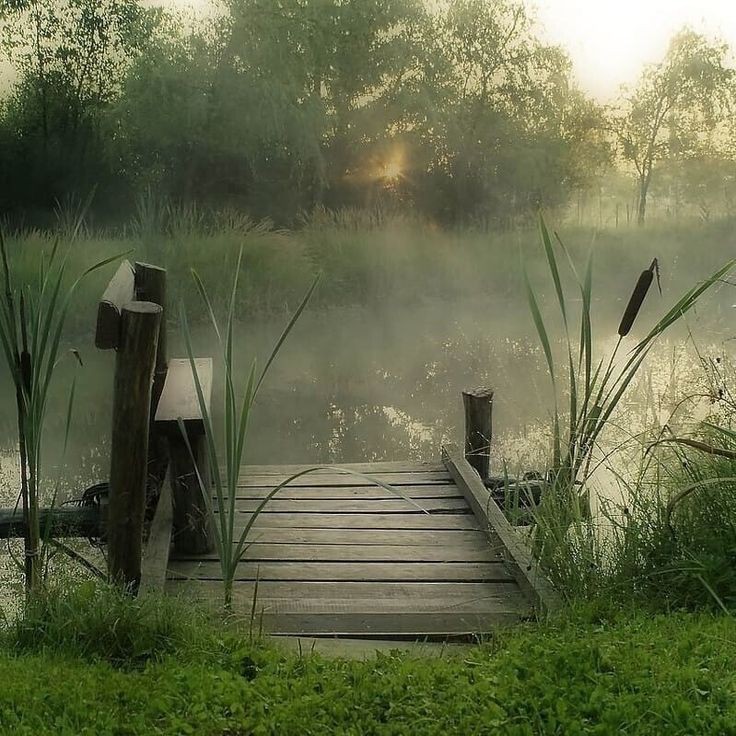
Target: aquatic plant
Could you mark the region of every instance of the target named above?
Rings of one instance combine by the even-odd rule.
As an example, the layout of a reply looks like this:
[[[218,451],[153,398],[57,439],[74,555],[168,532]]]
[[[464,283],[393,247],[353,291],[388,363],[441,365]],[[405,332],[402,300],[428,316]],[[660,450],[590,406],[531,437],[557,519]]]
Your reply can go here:
[[[590,516],[588,482],[596,466],[593,462],[593,449],[657,339],[692,309],[703,294],[725,277],[736,264],[732,259],[707,278],[689,289],[623,357],[621,353],[635,321],[639,315],[658,268],[656,259],[640,274],[619,325],[615,345],[608,355],[594,355],[593,322],[591,311],[593,284],[593,260],[591,251],[581,278],[563,241],[555,234],[557,247],[568,263],[580,295],[579,336],[576,343],[572,335],[572,316],[561,278],[557,252],[544,220],[540,216],[540,232],[542,245],[563,326],[567,385],[562,389],[561,378],[565,369],[560,369],[555,359],[552,341],[539,305],[539,300],[524,268],[526,293],[532,317],[544,354],[553,394],[552,433],[552,461],[545,478],[541,503],[534,513],[534,552],[549,569],[559,564],[575,567],[573,560],[584,547],[587,558],[596,559],[599,555],[594,531],[587,522]],[[566,397],[568,404],[566,412],[560,409]],[[563,571],[558,571],[560,579],[566,576]],[[572,547],[578,548],[573,556]]]
[[[20,476],[20,489],[18,501],[22,508],[24,527],[24,561],[19,565],[24,570],[26,593],[30,595],[38,591],[42,581],[44,554],[50,540],[46,529],[42,531],[39,516],[43,429],[48,397],[54,373],[61,358],[60,353],[63,330],[77,288],[89,274],[118,259],[119,255],[99,260],[70,282],[68,263],[70,250],[82,226],[84,215],[84,208],[77,217],[76,225],[65,234],[65,245],[57,235],[48,256],[41,256],[35,273],[30,276],[15,266],[9,255],[4,236],[0,228],[0,250],[2,295],[0,299],[0,347],[15,388]],[[64,446],[68,437],[74,396],[74,382],[69,392],[66,417]],[[72,351],[76,359],[80,360],[78,352]]]

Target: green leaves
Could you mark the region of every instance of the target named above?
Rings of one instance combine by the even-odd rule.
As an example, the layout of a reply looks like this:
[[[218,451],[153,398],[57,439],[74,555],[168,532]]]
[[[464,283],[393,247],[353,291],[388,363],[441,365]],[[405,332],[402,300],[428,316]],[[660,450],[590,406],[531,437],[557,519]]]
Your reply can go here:
[[[553,456],[546,489],[541,504],[534,513],[536,525],[534,549],[536,553],[548,567],[566,556],[574,539],[592,555],[596,542],[586,531],[583,523],[587,515],[587,484],[591,474],[591,462],[598,440],[642,365],[657,338],[692,309],[701,297],[736,266],[736,260],[730,261],[705,280],[689,289],[630,351],[622,361],[619,352],[639,312],[654,277],[656,260],[641,275],[622,319],[618,341],[608,356],[594,357],[592,306],[592,260],[589,256],[582,282],[564,245],[558,236],[557,242],[568,260],[581,297],[579,344],[573,345],[569,328],[570,315],[555,250],[543,219],[540,219],[541,241],[564,329],[563,338],[568,359],[567,392],[570,412],[563,417],[559,410],[562,400],[554,356],[554,345],[547,330],[538,299],[525,271],[525,282],[531,315],[545,356],[553,391]],[[676,440],[694,447],[693,441]],[[567,423],[567,431],[562,431],[562,423]],[[705,443],[698,448],[706,452]],[[577,354],[577,367],[572,355]]]
[[[48,396],[53,377],[61,357],[59,353],[65,323],[76,292],[83,280],[94,272],[121,257],[116,256],[98,261],[86,269],[70,283],[67,265],[69,255],[88,205],[88,199],[65,247],[57,237],[48,256],[41,254],[35,279],[20,282],[16,277],[6,241],[0,228],[0,259],[2,263],[0,306],[0,343],[3,357],[15,385],[20,465],[20,499],[28,532],[25,539],[25,571],[27,592],[35,592],[41,584],[45,550],[49,541],[46,534],[42,538],[38,514],[44,477],[41,462],[43,431]],[[65,449],[72,420],[75,386],[74,380],[70,389],[64,435]],[[58,480],[53,492],[52,505],[57,500]],[[70,351],[69,357],[75,356],[75,351]]]

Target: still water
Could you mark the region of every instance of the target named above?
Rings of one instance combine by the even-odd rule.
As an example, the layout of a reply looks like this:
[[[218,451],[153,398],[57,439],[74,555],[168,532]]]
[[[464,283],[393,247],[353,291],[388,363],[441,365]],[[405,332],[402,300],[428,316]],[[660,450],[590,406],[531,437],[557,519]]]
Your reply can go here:
[[[268,377],[255,406],[246,453],[247,463],[331,463],[377,460],[437,460],[442,443],[462,440],[462,389],[483,385],[495,388],[493,463],[498,473],[506,461],[512,471],[543,468],[548,455],[552,398],[546,365],[524,303],[497,302],[487,297],[454,304],[432,302],[384,310],[343,307],[305,314],[290,337]],[[79,349],[85,364],[80,368],[72,358],[60,363],[46,425],[45,466],[48,485],[60,477],[64,497],[76,497],[83,488],[106,477],[110,427],[114,354],[94,350],[91,334],[81,336],[68,346]],[[656,347],[624,402],[607,438],[610,443],[670,420],[669,414],[686,396],[707,393],[709,376],[702,363],[716,357],[726,366],[732,349],[727,321],[736,313],[722,293],[709,308],[707,318],[695,313]],[[245,380],[252,357],[264,361],[281,328],[281,320],[241,321],[237,336],[237,363]],[[2,505],[12,504],[15,495],[14,400],[5,375],[0,418]],[[195,344],[199,355],[216,357],[215,410],[221,399],[221,387],[217,381],[217,348],[210,329],[203,325],[196,327]],[[606,355],[614,341],[619,304],[597,322],[599,355]],[[71,380],[76,380],[76,398],[67,454],[60,456]],[[709,407],[705,397],[681,404],[678,421],[685,423]],[[186,355],[174,325],[170,335],[170,357]],[[694,346],[689,335],[698,335]]]

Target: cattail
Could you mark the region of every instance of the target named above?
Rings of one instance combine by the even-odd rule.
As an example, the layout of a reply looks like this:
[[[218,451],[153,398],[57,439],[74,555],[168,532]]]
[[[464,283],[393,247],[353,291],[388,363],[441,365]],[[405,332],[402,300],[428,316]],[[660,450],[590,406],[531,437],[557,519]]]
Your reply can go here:
[[[658,266],[657,258],[655,258],[649,268],[641,273],[627,306],[618,329],[618,336],[623,337],[628,335],[638,315],[653,280],[655,271]]]

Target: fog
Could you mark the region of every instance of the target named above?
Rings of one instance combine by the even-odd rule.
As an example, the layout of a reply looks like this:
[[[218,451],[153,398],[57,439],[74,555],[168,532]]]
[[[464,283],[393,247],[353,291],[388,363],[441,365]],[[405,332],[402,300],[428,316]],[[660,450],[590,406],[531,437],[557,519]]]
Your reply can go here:
[[[96,4],[41,0],[45,16],[19,6],[1,16],[5,50],[0,75],[0,219],[15,260],[26,267],[60,235],[78,234],[71,261],[75,269],[119,252],[167,267],[169,274],[171,355],[184,354],[177,309],[182,302],[193,325],[197,353],[218,356],[205,311],[188,272],[197,269],[222,312],[239,246],[245,249],[238,306],[237,357],[244,374],[254,355],[263,358],[315,274],[323,274],[319,290],[287,342],[256,406],[246,459],[254,463],[438,458],[442,442],[461,440],[460,392],[481,383],[495,388],[493,468],[541,469],[549,462],[552,398],[548,372],[528,306],[524,268],[545,314],[557,360],[564,362],[564,334],[538,229],[540,213],[568,247],[579,274],[594,252],[594,329],[597,354],[606,355],[638,275],[657,257],[663,294],[652,288],[634,330],[639,338],[687,290],[732,257],[736,191],[733,126],[735,13],[725,4],[668,3],[666,19],[653,25],[664,4],[599,6],[556,0],[534,6],[510,0],[395,1],[315,4],[285,1],[276,10],[258,0],[230,0],[213,13],[180,14],[172,5],[111,0]],[[86,285],[69,320],[65,346],[80,350],[85,364],[61,363],[47,420],[49,464],[62,470],[69,492],[106,475],[113,357],[91,347],[95,305],[112,267]],[[735,296],[726,282],[660,342],[622,409],[627,426],[654,426],[690,392],[702,392],[704,356],[729,356]],[[78,385],[70,449],[59,459],[66,396],[74,374]],[[2,392],[5,468],[13,469],[12,391]],[[581,299],[562,246],[556,245],[571,310],[579,309]],[[690,405],[681,421],[702,410]]]

